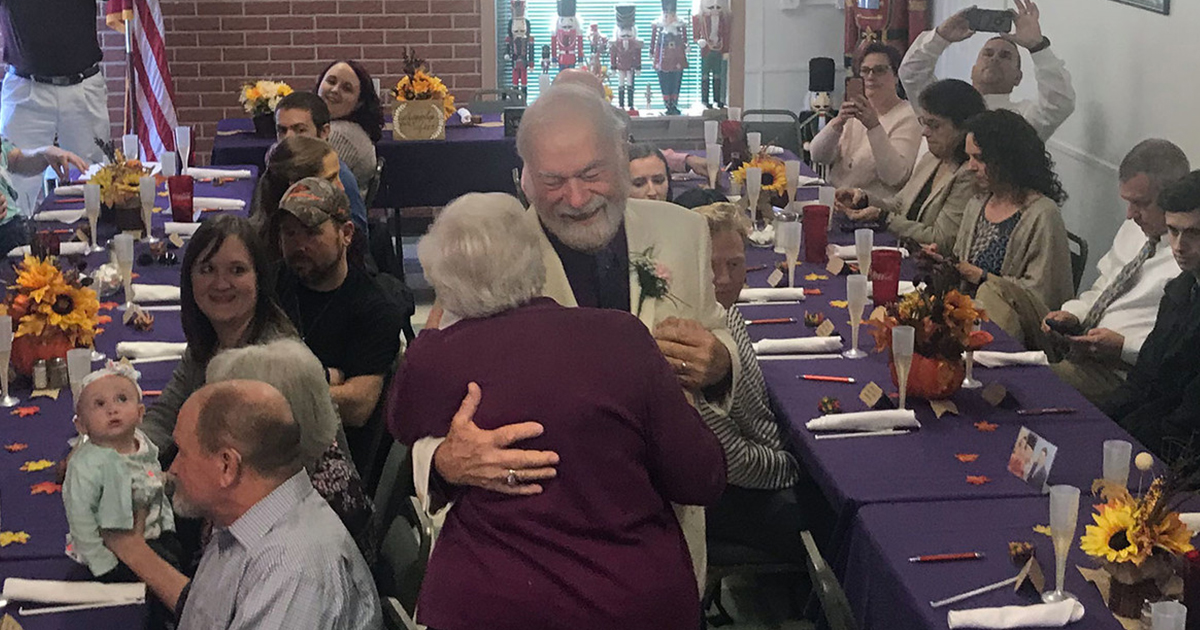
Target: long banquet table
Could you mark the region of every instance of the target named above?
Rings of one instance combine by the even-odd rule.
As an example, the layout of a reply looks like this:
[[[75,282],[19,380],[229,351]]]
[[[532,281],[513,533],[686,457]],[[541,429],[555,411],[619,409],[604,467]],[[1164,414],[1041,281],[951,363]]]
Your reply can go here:
[[[63,389],[56,400],[41,397],[31,400],[28,385],[12,390],[22,406],[37,406],[41,410],[29,417],[9,416],[9,410],[0,409],[0,445],[23,443],[28,447],[16,452],[0,451],[0,519],[0,530],[30,533],[29,542],[0,548],[0,584],[8,577],[72,580],[91,580],[89,571],[64,555],[65,539],[68,530],[60,493],[31,495],[31,485],[55,479],[54,468],[33,472],[18,471],[23,462],[45,459],[58,462],[67,452],[67,440],[75,435],[71,390]],[[16,612],[17,604],[11,603],[7,612],[14,615],[26,630],[72,629],[88,626],[99,628],[141,628],[146,606],[132,606],[22,617]],[[179,311],[151,311],[155,318],[152,330],[142,333],[119,323],[122,313],[115,308],[100,313],[114,318],[96,338],[96,349],[114,359],[118,341],[184,341]],[[255,166],[240,166],[252,169],[253,177],[218,185],[197,180],[194,195],[238,199],[249,205],[257,173]],[[180,265],[141,265],[136,260],[149,246],[137,241],[135,248],[135,283],[179,285]],[[137,363],[143,390],[161,390],[167,383],[177,361]],[[59,203],[52,195],[40,207],[59,210],[83,207],[81,203]],[[161,237],[164,223],[171,217],[167,209],[153,215],[154,233]],[[87,260],[89,271],[107,261],[107,253],[88,255]],[[39,229],[63,228],[63,224],[34,222]],[[115,295],[101,297],[101,301],[123,302],[120,290]],[[156,206],[166,208],[167,197],[159,196]],[[113,233],[101,225],[102,240]],[[184,249],[172,250],[181,261]],[[13,272],[6,270],[3,277],[10,281]],[[154,404],[154,397],[146,397],[146,406]]]

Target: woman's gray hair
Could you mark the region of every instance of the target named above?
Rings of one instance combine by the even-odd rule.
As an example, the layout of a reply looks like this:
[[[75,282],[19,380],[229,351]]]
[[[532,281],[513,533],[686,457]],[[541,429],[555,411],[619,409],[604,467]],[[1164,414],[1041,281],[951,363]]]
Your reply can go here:
[[[517,198],[501,193],[470,193],[453,201],[440,213],[418,245],[418,256],[426,278],[435,291],[438,303],[447,311],[463,319],[485,317],[519,306],[542,294],[546,274],[537,233],[524,216],[524,210]]]
[[[303,342],[289,337],[267,343],[226,350],[219,353],[210,361],[206,371],[206,383],[213,383],[230,380],[251,380],[264,382],[271,385],[281,392],[288,402],[301,434],[300,448],[301,462],[310,467],[335,440],[340,422],[332,400],[322,364]]]

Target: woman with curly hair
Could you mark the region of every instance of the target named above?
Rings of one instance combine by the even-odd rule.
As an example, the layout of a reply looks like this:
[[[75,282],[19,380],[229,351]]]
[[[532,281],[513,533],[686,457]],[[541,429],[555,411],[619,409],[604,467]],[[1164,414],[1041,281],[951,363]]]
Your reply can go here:
[[[350,60],[332,62],[321,74],[315,91],[327,104],[332,118],[328,140],[335,150],[339,158],[349,166],[362,192],[369,190],[369,185],[375,176],[376,160],[375,144],[382,138],[383,117],[381,103],[370,74],[360,63]]]
[[[993,321],[1011,335],[1032,346],[1031,331],[1038,330],[1042,318],[1072,296],[1073,290],[1067,232],[1058,206],[1067,198],[1053,169],[1053,162],[1033,127],[1018,114],[1005,110],[982,112],[967,122],[966,150],[969,170],[974,171],[981,194],[967,204],[954,249],[964,282]]]

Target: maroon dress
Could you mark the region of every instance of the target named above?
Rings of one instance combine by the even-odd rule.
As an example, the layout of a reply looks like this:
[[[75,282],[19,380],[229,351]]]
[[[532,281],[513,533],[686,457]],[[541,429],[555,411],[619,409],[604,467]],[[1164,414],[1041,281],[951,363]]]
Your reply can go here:
[[[474,420],[484,430],[534,419],[545,426],[545,434],[516,446],[557,451],[560,457],[556,478],[543,483],[543,494],[517,498],[477,488],[460,488],[430,560],[418,604],[419,622],[437,630],[598,629],[693,630],[699,626],[698,593],[687,549],[669,502],[706,505],[716,501],[725,487],[724,455],[717,440],[685,398],[676,378],[645,327],[630,314],[611,310],[562,307],[545,297],[490,318],[462,321],[446,329],[423,331],[408,351],[405,365],[394,381],[389,408],[389,426],[398,440],[410,444],[422,437],[444,435],[472,380],[482,388],[482,399]]]

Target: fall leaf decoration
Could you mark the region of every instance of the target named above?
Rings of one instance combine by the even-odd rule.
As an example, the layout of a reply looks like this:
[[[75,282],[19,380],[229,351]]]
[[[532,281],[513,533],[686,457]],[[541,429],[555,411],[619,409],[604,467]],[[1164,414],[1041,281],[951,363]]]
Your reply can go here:
[[[22,418],[34,415],[40,412],[40,407],[36,406],[26,406],[22,407],[17,407],[10,412],[10,415],[18,416]]]
[[[1043,534],[1048,537],[1052,535],[1050,527],[1047,525],[1036,525],[1032,528],[1035,533]]]
[[[28,542],[30,535],[23,531],[14,532],[10,531],[0,531],[0,547],[5,547],[13,543],[24,544]]]
[[[109,301],[110,302],[103,302],[98,305],[100,310],[110,311],[118,306],[118,303]]]
[[[968,463],[974,462],[978,459],[979,455],[974,453],[959,453],[954,456],[961,462]]]
[[[992,423],[985,421],[979,421],[974,423],[975,428],[981,432],[994,432],[998,428],[998,424]]]
[[[31,485],[31,495],[44,494],[52,494],[60,492],[63,487],[59,484],[49,481],[45,481]]]
[[[844,300],[831,300],[829,304],[831,307],[840,308],[848,308],[848,301]]]
[[[14,443],[8,444],[4,446],[5,450],[11,453],[15,453],[24,450],[29,447],[27,443]]]
[[[991,481],[989,477],[982,475],[969,475],[965,478],[967,482],[974,485],[982,485]]]
[[[813,273],[811,273],[804,276],[804,280],[808,281],[827,280],[830,278],[826,275],[824,275]]]
[[[40,459],[42,460],[30,461],[25,462],[19,469],[20,471],[27,472],[35,472],[50,468],[55,465],[55,462],[50,460]]]

